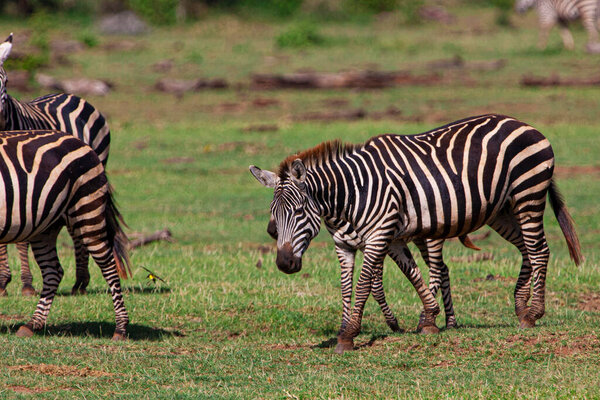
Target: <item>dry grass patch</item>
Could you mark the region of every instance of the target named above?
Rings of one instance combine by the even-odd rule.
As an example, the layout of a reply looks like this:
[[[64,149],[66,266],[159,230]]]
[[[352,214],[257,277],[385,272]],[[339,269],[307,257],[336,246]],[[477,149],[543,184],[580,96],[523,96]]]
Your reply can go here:
[[[58,365],[39,363],[41,364],[28,364],[12,366],[7,367],[9,370],[18,371],[33,371],[34,373],[47,375],[64,377],[64,376],[87,377],[103,377],[114,376],[114,374],[102,371],[94,370],[88,367],[79,367],[67,365]]]

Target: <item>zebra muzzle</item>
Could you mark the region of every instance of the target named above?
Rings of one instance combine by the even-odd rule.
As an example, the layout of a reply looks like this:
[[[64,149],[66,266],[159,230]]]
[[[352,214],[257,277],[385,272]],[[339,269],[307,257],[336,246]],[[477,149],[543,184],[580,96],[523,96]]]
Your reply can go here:
[[[301,270],[302,264],[302,258],[294,256],[293,248],[289,242],[284,244],[281,248],[278,248],[276,260],[276,264],[279,270],[287,274],[295,273]]]

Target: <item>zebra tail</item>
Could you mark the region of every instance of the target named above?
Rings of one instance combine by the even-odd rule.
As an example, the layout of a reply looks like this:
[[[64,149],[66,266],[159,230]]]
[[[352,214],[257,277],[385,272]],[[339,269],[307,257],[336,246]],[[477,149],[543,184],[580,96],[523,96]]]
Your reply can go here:
[[[462,235],[458,237],[461,242],[465,247],[473,249],[473,250],[480,251],[481,249],[472,242],[468,235]]]
[[[563,198],[554,180],[552,178],[549,189],[549,200],[567,243],[571,259],[578,265],[583,261],[580,244],[577,234],[574,227],[574,222],[567,209]]]
[[[116,206],[113,195],[114,191],[112,186],[108,185],[108,198],[105,210],[105,216],[107,224],[107,228],[109,241],[112,241],[113,249],[113,254],[115,261],[118,274],[122,279],[126,279],[133,276],[132,275],[129,256],[128,257],[129,240],[122,228],[122,226],[128,227]]]

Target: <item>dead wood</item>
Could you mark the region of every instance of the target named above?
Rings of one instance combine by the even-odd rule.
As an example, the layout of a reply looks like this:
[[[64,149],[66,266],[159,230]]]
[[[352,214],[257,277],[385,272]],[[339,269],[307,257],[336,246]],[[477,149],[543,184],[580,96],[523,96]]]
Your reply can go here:
[[[170,242],[174,241],[171,234],[170,230],[166,229],[162,229],[153,233],[149,235],[143,235],[136,238],[130,241],[129,245],[129,249],[132,249],[143,246],[152,242],[162,240]]]
[[[547,77],[540,77],[529,75],[522,76],[521,86],[534,87],[563,86],[593,86],[600,85],[600,76],[585,78],[561,78],[558,74],[554,74]]]
[[[186,80],[166,78],[162,78],[155,83],[155,89],[162,92],[171,93],[180,96],[184,93],[198,91],[204,89],[220,89],[227,88],[229,85],[227,81],[219,78],[213,79],[207,79],[201,78],[190,80]]]
[[[36,81],[43,87],[47,89],[57,90],[62,92],[80,95],[95,95],[102,96],[109,93],[113,85],[107,81],[85,78],[78,78],[59,80],[46,74],[38,73],[36,76]]]
[[[407,71],[346,71],[337,73],[301,72],[277,75],[278,74],[254,74],[251,78],[251,86],[255,89],[340,89],[349,88],[378,89],[404,85],[427,85],[439,83],[441,79],[438,74],[432,74],[415,76]]]

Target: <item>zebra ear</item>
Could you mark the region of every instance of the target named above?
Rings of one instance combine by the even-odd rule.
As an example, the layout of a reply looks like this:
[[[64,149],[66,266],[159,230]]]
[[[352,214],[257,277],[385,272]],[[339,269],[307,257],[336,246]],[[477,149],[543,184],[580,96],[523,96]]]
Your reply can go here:
[[[262,170],[252,164],[249,168],[251,173],[262,185],[267,187],[274,188],[278,182],[279,178],[275,173],[267,170]]]
[[[4,42],[0,44],[0,65],[2,65],[8,57],[12,48],[12,32]]]
[[[305,166],[302,161],[303,160],[297,159],[296,159],[292,162],[291,169],[291,175],[294,180],[298,183],[303,183],[306,177],[306,170]]]

